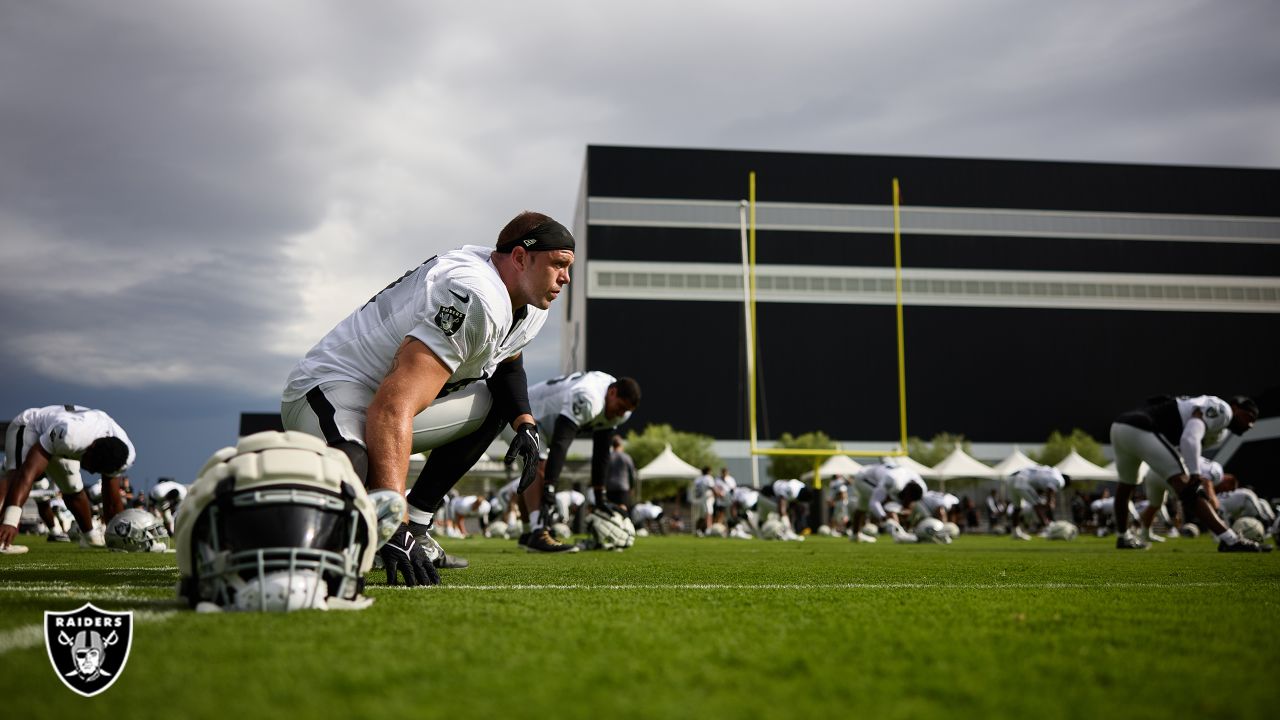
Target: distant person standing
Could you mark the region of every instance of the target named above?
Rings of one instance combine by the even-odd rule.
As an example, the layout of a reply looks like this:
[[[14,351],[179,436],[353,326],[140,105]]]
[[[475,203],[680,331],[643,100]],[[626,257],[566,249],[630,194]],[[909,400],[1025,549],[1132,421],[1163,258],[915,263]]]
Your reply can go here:
[[[74,405],[54,405],[24,410],[11,422],[6,433],[4,471],[0,486],[4,506],[0,519],[0,550],[9,548],[16,534],[23,507],[36,481],[46,474],[59,489],[80,530],[82,547],[106,545],[103,533],[93,527],[91,506],[80,472],[82,468],[103,478],[104,494],[104,520],[108,520],[123,509],[118,477],[135,462],[136,452],[125,431],[105,412]]]
[[[695,479],[689,489],[690,515],[694,533],[700,535],[704,534],[713,522],[714,507],[716,496],[715,491],[716,481],[712,475],[710,466],[703,466],[701,470],[701,474]]]
[[[631,493],[638,476],[634,461],[629,454],[625,452],[622,437],[614,434],[611,441],[611,449],[605,483],[605,495],[609,501],[624,508],[631,508],[633,505]]]
[[[1271,547],[1242,538],[1223,522],[1213,508],[1201,463],[1202,447],[1216,444],[1225,430],[1240,436],[1253,426],[1260,412],[1257,404],[1248,397],[1236,396],[1227,401],[1215,396],[1175,397],[1166,396],[1151,398],[1140,408],[1122,414],[1111,424],[1110,437],[1115,454],[1119,479],[1116,494],[1116,504],[1119,509],[1128,506],[1137,482],[1139,465],[1145,461],[1157,475],[1163,476],[1182,504],[1186,521],[1196,520],[1219,540],[1219,552],[1270,552]],[[1150,545],[1117,524],[1117,549],[1145,549]],[[1115,515],[1117,522],[1125,515],[1118,511]]]

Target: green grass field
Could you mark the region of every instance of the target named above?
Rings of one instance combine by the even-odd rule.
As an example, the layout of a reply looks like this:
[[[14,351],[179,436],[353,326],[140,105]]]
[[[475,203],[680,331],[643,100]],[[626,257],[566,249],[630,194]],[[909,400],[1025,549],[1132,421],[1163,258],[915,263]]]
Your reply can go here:
[[[864,545],[818,536],[800,544],[682,537],[643,538],[628,552],[528,555],[509,541],[474,539],[445,544],[473,562],[470,569],[445,572],[441,588],[409,590],[373,587],[374,607],[354,613],[195,614],[173,603],[174,556],[85,551],[28,537],[30,554],[0,557],[0,704],[7,718],[77,717],[246,719],[271,717],[496,718],[818,718],[872,716],[876,718],[1270,718],[1279,706],[1280,555],[1219,555],[1210,539],[1174,540],[1146,552],[1117,552],[1110,541],[1085,536],[1069,544],[966,535],[951,546]],[[74,695],[55,677],[42,642],[43,610],[72,610],[87,601],[109,610],[134,609],[136,624],[129,663],[114,686],[91,700]]]

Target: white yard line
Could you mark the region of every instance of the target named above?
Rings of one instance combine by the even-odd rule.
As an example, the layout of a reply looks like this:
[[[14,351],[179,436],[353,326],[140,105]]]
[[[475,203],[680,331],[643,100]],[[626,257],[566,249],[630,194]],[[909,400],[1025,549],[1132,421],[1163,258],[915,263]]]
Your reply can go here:
[[[731,590],[837,590],[888,589],[993,590],[1016,589],[1050,590],[1059,589],[1160,589],[1190,587],[1228,587],[1236,584],[1224,582],[1135,582],[1065,583],[1055,582],[1033,583],[890,583],[845,583],[731,584],[699,583],[669,584],[612,584],[608,585],[568,584],[457,585],[443,584],[435,587],[442,590],[496,591],[550,591],[579,590],[592,591],[679,590],[710,591]],[[395,590],[416,589],[399,586],[372,585],[371,589],[390,589]]]

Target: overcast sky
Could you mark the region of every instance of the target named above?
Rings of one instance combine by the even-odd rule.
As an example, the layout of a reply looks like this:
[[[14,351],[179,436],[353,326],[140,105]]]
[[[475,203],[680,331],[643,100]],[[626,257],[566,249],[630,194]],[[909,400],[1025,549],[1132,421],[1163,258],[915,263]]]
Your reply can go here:
[[[431,2],[427,0],[196,2],[0,0],[0,414],[9,417],[29,406],[69,402],[100,407],[119,419],[140,450],[134,478],[144,485],[165,474],[187,481],[214,450],[235,440],[239,411],[278,411],[279,393],[291,365],[336,322],[404,271],[437,252],[466,243],[488,244],[520,209],[537,209],[571,224],[587,144],[603,144],[1279,167],[1280,156],[1280,4],[1270,0],[1029,1],[1005,0],[866,2]],[[527,356],[531,382],[556,372],[559,324],[550,324]]]

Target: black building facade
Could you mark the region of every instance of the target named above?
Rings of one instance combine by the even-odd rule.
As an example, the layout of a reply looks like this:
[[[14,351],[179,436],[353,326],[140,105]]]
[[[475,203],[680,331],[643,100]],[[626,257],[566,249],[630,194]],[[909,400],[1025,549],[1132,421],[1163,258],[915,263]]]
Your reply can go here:
[[[981,442],[1042,442],[1052,430],[1084,429],[1105,443],[1111,418],[1156,393],[1274,396],[1280,379],[1280,170],[589,146],[575,226],[580,248],[565,312],[561,369],[597,369],[640,379],[645,399],[631,426],[660,423],[726,440],[747,438],[740,204],[747,196],[749,171],[757,174],[757,276],[760,439],[821,430],[840,440],[895,441],[898,427],[891,181],[901,181],[908,433],[926,438],[945,430]]]

